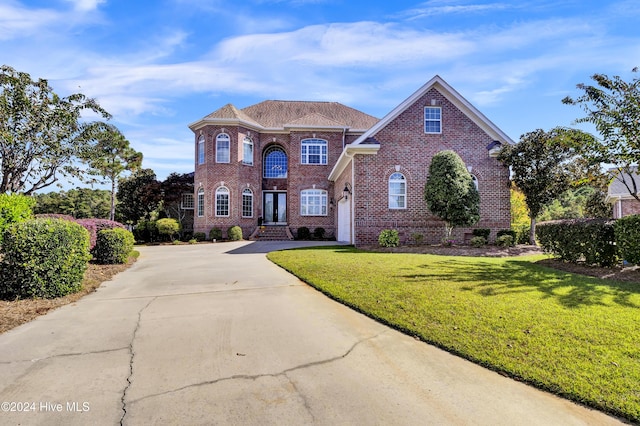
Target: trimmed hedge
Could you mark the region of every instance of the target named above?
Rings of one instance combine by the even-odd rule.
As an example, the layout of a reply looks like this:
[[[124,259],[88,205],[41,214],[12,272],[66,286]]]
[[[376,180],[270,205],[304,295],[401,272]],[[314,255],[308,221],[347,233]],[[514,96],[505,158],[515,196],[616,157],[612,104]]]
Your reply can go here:
[[[232,226],[228,228],[227,232],[227,236],[229,240],[234,241],[238,241],[243,240],[243,235],[241,227],[236,225],[237,226]]]
[[[100,230],[118,228],[127,229],[123,224],[118,222],[105,219],[79,219],[74,221],[83,226],[89,232],[90,238],[90,248],[92,251],[96,244],[97,240],[97,235]]]
[[[323,227],[317,227],[316,229],[315,227],[313,234],[315,239],[324,239],[324,238],[326,231]]]
[[[477,228],[472,230],[472,235],[475,237],[482,237],[488,242],[491,231],[491,229],[487,228]]]
[[[619,259],[615,238],[614,227],[615,221],[607,219],[573,219],[543,222],[536,226],[536,236],[544,251],[555,255],[564,261],[575,262],[582,260],[588,265],[611,266],[617,263]]]
[[[302,226],[297,229],[297,239],[302,240],[309,240],[311,237],[311,233],[308,227]]]
[[[4,233],[4,243],[5,252],[0,268],[0,296],[4,299],[29,298],[53,298],[63,296],[80,290],[90,256],[89,249],[89,232],[78,223],[57,219],[34,219],[11,225]]]
[[[123,264],[127,262],[130,254],[132,252],[135,241],[133,234],[129,230],[118,228],[100,230],[97,235],[97,242],[92,252],[95,262],[101,264]]]
[[[616,241],[621,257],[628,262],[634,264],[640,264],[640,215],[632,215],[618,219],[614,225],[615,237]]]
[[[221,240],[222,238],[222,231],[220,228],[214,227],[210,230],[209,235],[209,240]]]
[[[33,198],[19,194],[0,194],[0,246],[2,243],[4,231],[14,223],[22,222],[31,218],[32,216],[32,209],[35,205],[35,201]]]
[[[381,231],[378,238],[379,245],[383,247],[397,247],[399,244],[399,234],[397,230],[384,229],[386,230]]]

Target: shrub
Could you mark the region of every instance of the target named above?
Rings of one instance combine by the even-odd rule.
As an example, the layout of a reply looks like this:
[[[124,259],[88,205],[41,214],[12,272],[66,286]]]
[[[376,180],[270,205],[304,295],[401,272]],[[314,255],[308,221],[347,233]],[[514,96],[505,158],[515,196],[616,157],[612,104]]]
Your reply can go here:
[[[615,242],[614,221],[606,219],[573,219],[571,220],[560,220],[540,223],[536,228],[536,235],[542,247],[546,252],[554,254],[564,261],[575,262],[582,260],[588,265],[611,266],[619,261],[617,248]]]
[[[157,220],[156,224],[159,234],[167,236],[171,240],[173,241],[173,236],[178,233],[180,229],[180,225],[176,219],[172,218],[165,218]]]
[[[117,228],[126,229],[126,228],[123,224],[118,222],[105,219],[79,219],[74,221],[79,224],[85,228],[89,232],[90,238],[90,247],[91,251],[95,246],[97,241],[97,235],[100,230]]]
[[[492,229],[484,228],[477,228],[472,230],[472,233],[474,237],[483,237],[488,242],[491,230]]]
[[[496,238],[496,245],[500,247],[509,247],[514,245],[514,241],[512,236],[507,234],[504,234]]]
[[[34,219],[11,225],[4,233],[4,242],[5,252],[0,269],[2,287],[0,287],[0,297],[13,299],[34,297],[41,298],[56,298],[82,289],[82,281],[90,256],[88,231],[77,223],[56,219]]]
[[[227,236],[229,240],[234,241],[238,241],[243,240],[243,235],[242,228],[239,226],[235,225],[228,228],[227,232]]]
[[[19,194],[0,194],[0,245],[2,244],[3,234],[6,229],[14,223],[22,222],[32,217],[32,209],[35,205],[35,201],[33,198]]]
[[[134,226],[133,232],[135,239],[140,242],[152,242],[157,240],[159,235],[156,224],[156,220],[141,220]]]
[[[323,239],[326,231],[325,230],[323,227],[318,227],[314,229],[314,237],[317,239]]]
[[[399,244],[399,235],[397,230],[384,229],[379,235],[378,240],[380,246],[385,247],[397,247]]]
[[[632,264],[640,264],[640,215],[634,215],[621,218],[617,220],[614,226],[615,240],[622,258]]]
[[[193,239],[197,241],[198,242],[206,240],[206,234],[202,232],[195,232],[193,235]]]
[[[418,245],[422,244],[422,243],[424,239],[424,235],[420,233],[413,233],[411,236],[414,242],[414,244]]]
[[[191,239],[187,242],[190,244],[197,244],[198,242],[198,240],[194,238],[192,239]]]
[[[496,236],[499,237],[505,235],[509,235],[515,240],[517,237],[517,233],[515,230],[509,229],[500,229],[502,230],[498,230]]]
[[[303,226],[297,229],[297,239],[302,240],[307,240],[311,238],[311,234],[309,228]]]
[[[213,241],[214,240],[221,240],[222,238],[222,231],[220,228],[214,227],[209,231],[209,239]]]
[[[103,264],[123,264],[127,262],[135,241],[133,234],[128,230],[120,228],[114,228],[112,229],[103,229],[98,232],[96,245],[92,251],[96,263]]]
[[[481,236],[474,236],[476,237],[472,237],[470,241],[470,245],[474,247],[482,247],[486,245],[487,244],[487,240],[485,237]]]

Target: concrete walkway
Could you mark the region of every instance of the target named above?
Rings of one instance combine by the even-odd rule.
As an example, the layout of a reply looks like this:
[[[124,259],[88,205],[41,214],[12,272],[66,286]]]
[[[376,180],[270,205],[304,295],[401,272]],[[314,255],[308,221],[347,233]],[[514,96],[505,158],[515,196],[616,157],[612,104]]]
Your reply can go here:
[[[323,296],[264,258],[265,251],[298,243],[241,242],[218,244],[142,247],[139,262],[89,296],[0,336],[0,424],[87,425],[209,424],[230,425],[597,425],[620,424],[617,420],[511,380],[387,328]]]

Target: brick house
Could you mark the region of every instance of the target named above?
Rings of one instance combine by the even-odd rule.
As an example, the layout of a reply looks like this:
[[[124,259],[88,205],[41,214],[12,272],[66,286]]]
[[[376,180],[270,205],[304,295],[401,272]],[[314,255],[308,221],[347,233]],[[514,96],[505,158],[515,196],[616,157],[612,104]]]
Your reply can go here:
[[[411,243],[415,235],[421,234],[427,243],[439,243],[444,231],[443,222],[429,213],[423,199],[423,190],[432,156],[442,150],[454,150],[461,156],[477,185],[481,200],[481,220],[476,226],[496,230],[510,228],[509,170],[495,159],[501,145],[514,142],[441,78],[437,75],[380,120],[336,102],[265,101],[240,110],[229,104],[189,125],[195,136],[195,206],[194,231],[208,233],[213,226],[225,230],[239,224],[245,237],[259,237],[266,228],[278,228],[291,237],[303,226],[309,229],[324,228],[326,236],[357,245],[377,243],[378,234],[384,229],[398,229],[402,243]],[[462,241],[470,229],[455,229],[453,237]]]
[[[640,175],[636,173],[629,174],[620,172],[616,169],[609,170],[614,177],[608,187],[608,193],[605,201],[613,206],[613,218],[617,219],[626,216],[640,214],[640,203],[631,194],[629,189],[633,190],[633,180],[636,184],[636,188],[640,191]],[[628,189],[624,182],[631,188]]]

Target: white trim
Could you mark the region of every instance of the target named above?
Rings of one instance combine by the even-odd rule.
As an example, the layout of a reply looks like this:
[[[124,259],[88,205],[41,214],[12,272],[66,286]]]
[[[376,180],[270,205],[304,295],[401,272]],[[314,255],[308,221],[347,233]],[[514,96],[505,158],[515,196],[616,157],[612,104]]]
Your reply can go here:
[[[353,156],[357,154],[372,155],[376,154],[380,148],[380,144],[361,144],[357,146],[353,144],[347,144],[341,154],[329,175],[328,179],[331,181],[335,181],[353,158]]]

